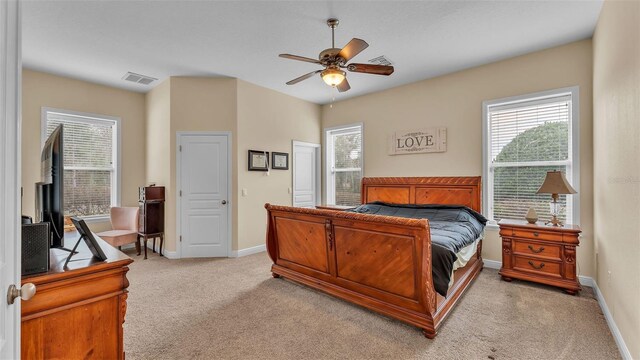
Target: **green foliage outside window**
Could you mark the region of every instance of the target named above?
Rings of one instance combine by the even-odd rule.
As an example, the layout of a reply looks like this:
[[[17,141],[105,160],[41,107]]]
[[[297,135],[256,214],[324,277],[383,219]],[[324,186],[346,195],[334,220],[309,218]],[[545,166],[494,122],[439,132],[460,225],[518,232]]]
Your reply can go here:
[[[493,218],[497,221],[503,218],[523,219],[529,207],[534,207],[538,213],[540,219],[547,219],[549,215],[549,203],[551,199],[549,194],[535,194],[544,180],[547,171],[558,170],[566,172],[566,166],[537,165],[535,166],[503,166],[493,168],[494,174]],[[549,122],[523,132],[517,136],[502,149],[495,159],[495,163],[559,161],[567,160],[569,155],[568,136],[568,122]],[[560,215],[562,221],[566,221],[566,196],[561,195],[559,201],[562,205],[563,210]]]

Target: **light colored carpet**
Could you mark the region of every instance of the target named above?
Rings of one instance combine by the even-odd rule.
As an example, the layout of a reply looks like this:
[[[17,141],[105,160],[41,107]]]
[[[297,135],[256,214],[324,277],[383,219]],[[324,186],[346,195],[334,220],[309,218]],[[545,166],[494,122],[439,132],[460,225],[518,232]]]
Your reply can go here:
[[[516,281],[509,283],[501,281],[496,270],[485,269],[456,307],[434,340],[424,339],[420,330],[286,280],[272,278],[269,271],[271,263],[265,252],[236,259],[168,260],[153,253],[148,260],[131,255],[136,260],[129,268],[130,289],[125,327],[125,348],[127,359],[409,359],[417,358],[444,359],[612,359],[620,356],[600,309],[589,287],[575,298],[556,289]]]

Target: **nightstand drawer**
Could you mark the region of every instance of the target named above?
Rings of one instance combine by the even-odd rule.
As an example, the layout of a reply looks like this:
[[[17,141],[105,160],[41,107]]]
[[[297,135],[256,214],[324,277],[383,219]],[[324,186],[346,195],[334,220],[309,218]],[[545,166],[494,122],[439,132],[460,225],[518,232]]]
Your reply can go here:
[[[561,246],[547,243],[528,242],[528,241],[519,240],[513,239],[513,250],[514,254],[522,254],[530,256],[541,257],[561,261]]]
[[[512,236],[517,237],[532,239],[537,239],[549,241],[555,241],[562,242],[563,234],[558,232],[551,232],[535,230],[512,229]]]
[[[552,262],[548,261],[529,258],[528,257],[514,256],[514,262],[513,266],[514,270],[523,270],[529,272],[533,272],[537,273],[541,275],[557,277],[561,277],[561,263]]]

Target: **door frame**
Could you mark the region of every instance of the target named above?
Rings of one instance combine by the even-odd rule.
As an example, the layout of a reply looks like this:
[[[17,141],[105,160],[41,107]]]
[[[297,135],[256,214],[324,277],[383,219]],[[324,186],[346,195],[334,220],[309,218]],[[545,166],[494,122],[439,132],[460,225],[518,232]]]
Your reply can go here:
[[[175,193],[176,203],[176,254],[178,259],[182,257],[182,246],[179,241],[181,234],[181,227],[182,207],[181,198],[179,194],[181,187],[181,160],[180,149],[182,136],[212,135],[221,136],[226,136],[227,140],[227,154],[228,158],[227,165],[227,203],[227,237],[226,256],[231,257],[232,240],[233,232],[233,209],[234,203],[231,197],[233,187],[232,178],[233,161],[232,144],[232,131],[176,131],[176,171],[175,175],[176,181],[176,189]]]
[[[0,356],[19,359],[21,347],[21,300],[17,298],[13,305],[8,305],[6,298],[7,291],[9,284],[21,285],[21,232],[20,217],[21,207],[20,203],[21,195],[21,117],[22,71],[21,58],[22,53],[21,44],[21,0],[11,0],[9,1],[0,1],[0,25],[0,48],[1,52],[0,65],[0,106],[3,110],[0,114],[0,165],[0,239],[6,257],[14,259],[7,264],[0,280],[1,302],[2,310],[6,316],[4,323],[0,324],[6,337]]]
[[[316,160],[316,194],[315,205],[320,205],[322,202],[322,158],[322,148],[321,144],[292,140],[292,160],[291,164],[292,170],[292,181],[291,202],[292,206],[296,205],[294,201],[295,197],[295,145],[304,146],[311,147],[315,148]]]

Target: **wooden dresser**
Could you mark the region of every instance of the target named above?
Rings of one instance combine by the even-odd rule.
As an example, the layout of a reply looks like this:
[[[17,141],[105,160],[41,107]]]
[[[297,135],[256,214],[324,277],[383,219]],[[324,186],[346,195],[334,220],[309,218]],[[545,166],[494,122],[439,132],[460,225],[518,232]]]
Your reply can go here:
[[[579,244],[579,235],[581,231],[577,225],[566,225],[559,227],[549,226],[539,223],[530,225],[527,221],[503,219],[499,223],[502,242],[502,267],[499,272],[503,280],[508,281],[515,279],[531,281],[559,287],[564,289],[569,295],[581,290],[576,271],[576,248]]]
[[[128,266],[133,260],[99,238],[97,239],[108,258],[105,262],[95,261],[83,241],[79,247],[79,253],[73,256],[66,270],[62,268],[68,253],[57,249],[51,249],[50,270],[46,273],[22,277],[22,283],[33,283],[36,287],[36,294],[32,299],[22,302],[22,316],[21,345],[22,359],[124,359],[123,338],[123,325],[125,317],[128,281],[126,277]],[[76,241],[72,236],[65,234],[65,242],[68,246]]]

